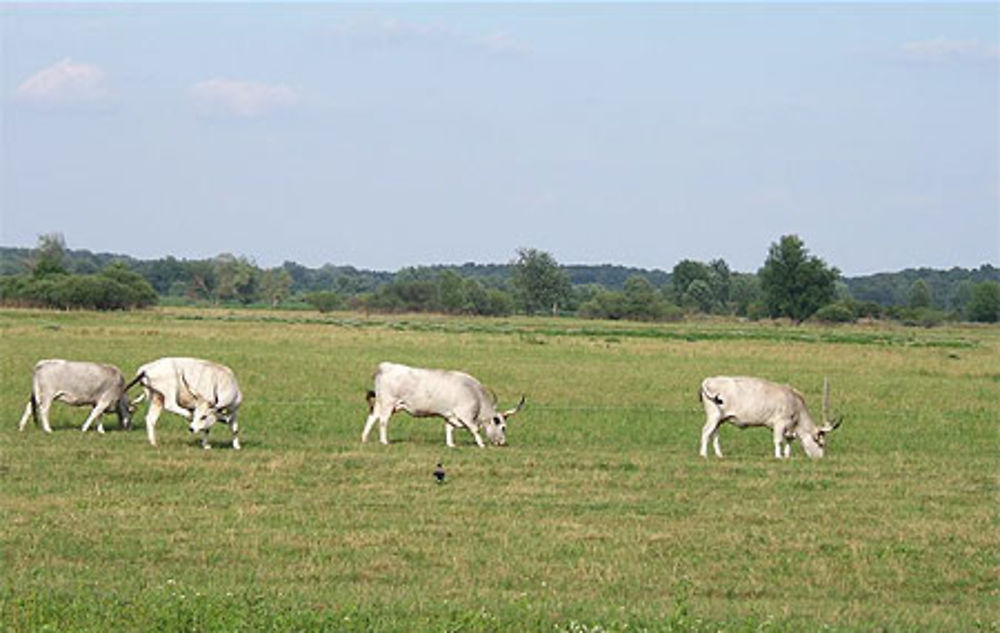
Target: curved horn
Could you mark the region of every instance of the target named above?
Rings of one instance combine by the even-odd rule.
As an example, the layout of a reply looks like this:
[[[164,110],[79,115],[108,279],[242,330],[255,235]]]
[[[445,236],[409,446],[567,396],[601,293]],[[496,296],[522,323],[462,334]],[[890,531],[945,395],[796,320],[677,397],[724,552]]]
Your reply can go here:
[[[184,387],[189,393],[195,401],[201,400],[205,400],[191,388],[184,375],[183,371],[180,371],[180,377],[181,381]]]
[[[826,375],[824,378],[823,405],[822,412],[822,420],[825,425],[829,425],[829,417],[830,395],[829,379]]]
[[[841,425],[843,420],[842,416],[839,416],[834,419],[832,423],[826,423],[818,430],[823,433],[830,433],[835,430]]]
[[[123,391],[126,392],[133,386],[138,383],[146,376],[145,372],[141,372],[136,375],[133,379],[124,386]]]
[[[523,406],[525,404],[526,396],[522,395],[519,402],[515,408],[505,411],[502,415],[506,418],[512,416],[518,412]]]

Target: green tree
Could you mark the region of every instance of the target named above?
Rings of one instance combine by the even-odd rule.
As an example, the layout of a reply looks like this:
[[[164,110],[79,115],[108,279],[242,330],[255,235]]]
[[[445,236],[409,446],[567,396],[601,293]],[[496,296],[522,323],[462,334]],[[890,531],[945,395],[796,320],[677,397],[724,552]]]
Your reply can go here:
[[[553,314],[557,313],[560,305],[564,305],[569,301],[572,288],[568,277],[552,256],[548,253],[531,248],[521,248],[517,250],[518,258],[512,263],[513,269],[511,283],[517,301],[521,309],[528,314],[533,314],[538,311],[552,310]]]
[[[284,268],[279,267],[266,270],[260,275],[260,286],[261,292],[271,307],[275,307],[288,297],[293,282],[291,274]]]
[[[255,301],[258,297],[259,275],[259,269],[243,256],[238,258],[227,253],[217,256],[213,262],[217,281],[217,296],[224,301],[238,301],[245,304]]]
[[[731,271],[724,259],[718,259],[712,260],[708,263],[709,277],[708,281],[714,298],[714,308],[719,311],[725,313],[729,313],[729,306],[731,291]]]
[[[909,290],[907,303],[909,308],[915,309],[918,308],[928,308],[932,307],[931,291],[927,283],[922,279],[917,279],[911,285]]]
[[[971,321],[994,323],[1000,321],[1000,283],[989,281],[974,285],[972,297],[967,307],[968,317]]]
[[[654,286],[646,277],[639,275],[631,275],[624,284],[624,292],[625,312],[628,318],[632,319],[653,321],[658,319],[663,312],[663,305]]]
[[[342,303],[341,297],[337,293],[329,291],[315,291],[305,295],[304,300],[314,308],[320,312],[329,312],[337,309],[341,307]]]
[[[218,282],[216,268],[210,260],[194,260],[185,263],[188,293],[192,299],[204,299],[214,304],[218,301],[217,290]]]
[[[706,313],[710,313],[715,302],[715,297],[713,291],[709,282],[702,279],[696,279],[689,284],[684,296],[684,305],[695,308],[701,312]]]
[[[704,263],[686,259],[677,263],[674,267],[671,274],[671,284],[673,285],[674,295],[679,304],[683,304],[685,300],[685,296],[692,282],[696,280],[701,280],[709,284],[711,274],[709,269]]]
[[[762,294],[759,278],[754,274],[735,274],[732,279],[730,293],[730,298],[734,305],[735,313],[740,316],[748,316],[748,310],[750,305],[761,300]]]
[[[758,273],[768,312],[771,317],[787,316],[799,324],[821,307],[831,302],[835,296],[835,282],[839,276],[839,270],[829,266],[818,257],[810,256],[801,239],[795,235],[781,236],[780,241],[771,245],[764,265]]]
[[[140,274],[130,269],[124,262],[118,261],[110,264],[101,272],[100,276],[117,282],[126,290],[125,295],[122,299],[122,308],[145,307],[156,304],[158,300],[158,295],[152,285]]]
[[[463,283],[462,279],[458,274],[451,270],[446,270],[441,272],[438,278],[438,299],[442,308],[446,313],[455,314],[460,313],[463,309],[465,301],[463,293]]]
[[[30,265],[34,276],[39,277],[56,274],[67,274],[65,263],[66,252],[65,239],[61,233],[50,233],[39,236],[36,248]]]
[[[966,279],[960,282],[954,289],[950,301],[951,307],[959,313],[964,318],[968,318],[968,306],[972,299],[974,291],[975,285],[971,280]]]

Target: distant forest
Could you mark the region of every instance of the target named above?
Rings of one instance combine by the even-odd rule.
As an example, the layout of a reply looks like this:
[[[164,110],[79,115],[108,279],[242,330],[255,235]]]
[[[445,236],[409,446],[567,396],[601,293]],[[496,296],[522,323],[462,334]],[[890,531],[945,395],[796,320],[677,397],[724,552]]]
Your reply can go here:
[[[0,299],[6,304],[76,306],[57,282],[36,283],[40,272],[50,269],[77,279],[100,279],[102,283],[132,284],[142,301],[134,306],[153,304],[230,304],[314,308],[324,310],[347,308],[389,312],[420,311],[478,314],[548,311],[600,318],[628,318],[644,320],[668,320],[695,312],[761,317],[768,316],[767,297],[762,293],[760,273],[732,272],[722,258],[706,263],[682,260],[669,271],[613,265],[561,265],[547,254],[529,249],[520,250],[521,259],[507,264],[469,264],[408,267],[392,273],[329,264],[313,269],[288,260],[279,267],[263,269],[247,258],[224,254],[209,259],[187,260],[170,257],[144,261],[125,255],[66,248],[60,235],[42,236],[36,249],[0,247]],[[837,304],[839,310],[818,311],[835,321],[886,316],[906,320],[915,308],[934,315],[931,321],[967,318],[966,310],[980,285],[1000,284],[1000,269],[987,263],[975,269],[953,268],[946,271],[924,268],[844,278],[831,267],[832,293],[818,305]],[[86,304],[91,307],[125,308],[106,299]],[[141,277],[156,296],[134,284]],[[539,299],[534,306],[527,296],[534,292]]]

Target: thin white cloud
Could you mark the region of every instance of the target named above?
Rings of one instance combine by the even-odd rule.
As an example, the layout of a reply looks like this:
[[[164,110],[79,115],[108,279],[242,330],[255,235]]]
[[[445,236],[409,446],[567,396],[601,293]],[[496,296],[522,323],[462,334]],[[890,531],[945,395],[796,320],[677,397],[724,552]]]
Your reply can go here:
[[[978,40],[962,40],[938,37],[933,39],[908,42],[902,45],[901,52],[903,58],[910,61],[928,63],[983,62],[994,61],[998,60],[998,47]]]
[[[23,102],[48,106],[77,105],[99,106],[108,104],[113,96],[108,84],[106,73],[97,65],[75,62],[68,57],[58,62],[35,73],[22,82],[14,91],[15,98]]]
[[[444,45],[483,50],[491,53],[510,54],[522,54],[530,52],[532,48],[530,42],[515,37],[503,31],[496,31],[489,33],[469,33],[446,25],[403,20],[392,17],[373,16],[346,22],[331,30],[332,34],[339,38],[386,45]]]
[[[242,117],[251,118],[260,116],[296,105],[300,100],[298,94],[291,88],[284,84],[273,84],[216,78],[198,82],[191,86],[189,94],[197,107],[204,112],[230,114]]]

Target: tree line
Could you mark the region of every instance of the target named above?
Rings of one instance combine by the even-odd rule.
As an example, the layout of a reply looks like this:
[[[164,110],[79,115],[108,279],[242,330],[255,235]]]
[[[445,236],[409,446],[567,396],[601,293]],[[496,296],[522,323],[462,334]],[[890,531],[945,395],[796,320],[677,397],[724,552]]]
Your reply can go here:
[[[844,279],[837,269],[810,253],[799,236],[787,235],[770,245],[764,264],[756,273],[733,272],[723,258],[705,262],[683,259],[669,272],[617,266],[563,266],[545,251],[521,247],[509,264],[409,267],[393,273],[329,265],[312,269],[290,261],[274,268],[261,268],[248,258],[225,254],[203,260],[181,260],[171,257],[148,260],[68,249],[60,234],[41,235],[35,249],[0,248],[0,301],[8,305],[29,305],[62,308],[131,309],[155,304],[250,305],[321,310],[353,309],[369,312],[423,312],[501,316],[513,314],[573,314],[590,318],[659,321],[679,319],[691,314],[735,315],[752,319],[786,317],[798,323],[810,318],[830,322],[845,322],[865,318],[890,318],[917,325],[933,325],[947,320],[1000,321],[1000,270],[988,264],[973,270],[914,270]]]

